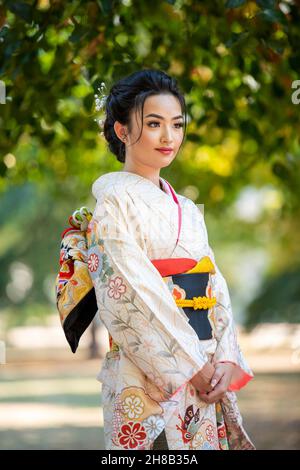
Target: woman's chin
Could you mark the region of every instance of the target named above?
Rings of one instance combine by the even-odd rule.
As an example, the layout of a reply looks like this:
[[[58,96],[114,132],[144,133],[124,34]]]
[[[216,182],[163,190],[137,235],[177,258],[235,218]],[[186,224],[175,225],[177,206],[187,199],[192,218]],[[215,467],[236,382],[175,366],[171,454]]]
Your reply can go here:
[[[163,168],[171,164],[174,159],[174,157],[172,156],[163,156],[163,158],[159,161],[158,166],[161,168]]]

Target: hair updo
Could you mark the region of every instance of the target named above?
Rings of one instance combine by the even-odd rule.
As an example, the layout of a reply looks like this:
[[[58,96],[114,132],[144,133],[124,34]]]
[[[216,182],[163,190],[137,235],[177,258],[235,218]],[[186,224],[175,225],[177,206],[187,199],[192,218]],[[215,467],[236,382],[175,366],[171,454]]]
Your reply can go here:
[[[142,118],[141,122],[143,122],[144,100],[149,96],[160,94],[172,94],[179,100],[184,118],[184,136],[186,131],[186,106],[184,96],[180,91],[177,84],[177,80],[173,78],[161,71],[148,69],[135,72],[128,76],[121,79],[112,86],[105,102],[105,112],[106,116],[103,127],[104,136],[109,145],[109,150],[115,154],[119,162],[125,162],[125,144],[118,137],[115,132],[114,127],[115,121],[119,121],[122,125],[127,125],[130,133],[132,129],[131,116],[134,110],[142,111]],[[143,126],[141,126],[141,133],[137,141],[139,140],[142,133]]]

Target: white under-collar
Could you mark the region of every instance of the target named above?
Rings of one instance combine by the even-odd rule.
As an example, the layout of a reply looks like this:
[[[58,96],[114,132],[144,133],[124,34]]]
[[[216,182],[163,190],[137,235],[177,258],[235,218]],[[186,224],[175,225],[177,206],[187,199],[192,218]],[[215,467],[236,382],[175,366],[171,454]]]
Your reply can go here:
[[[171,190],[170,190],[169,186],[162,177],[160,177],[160,181],[164,191],[165,192],[169,195],[172,196]]]

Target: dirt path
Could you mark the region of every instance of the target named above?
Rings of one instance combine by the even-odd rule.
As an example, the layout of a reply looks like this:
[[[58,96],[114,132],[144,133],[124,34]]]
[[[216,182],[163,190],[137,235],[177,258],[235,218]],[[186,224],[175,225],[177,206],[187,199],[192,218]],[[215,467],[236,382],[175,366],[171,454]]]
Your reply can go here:
[[[95,378],[101,366],[101,359],[85,361],[80,357],[70,356],[72,360],[30,361],[14,361],[1,367],[0,406],[0,449],[104,449],[103,432],[103,418],[101,406],[101,384]],[[290,351],[278,351],[274,355],[267,352],[257,354],[249,351],[245,354],[256,376],[245,388],[238,392],[239,405],[244,419],[245,427],[258,449],[300,449],[300,407],[299,393],[300,373],[297,365],[290,362]]]

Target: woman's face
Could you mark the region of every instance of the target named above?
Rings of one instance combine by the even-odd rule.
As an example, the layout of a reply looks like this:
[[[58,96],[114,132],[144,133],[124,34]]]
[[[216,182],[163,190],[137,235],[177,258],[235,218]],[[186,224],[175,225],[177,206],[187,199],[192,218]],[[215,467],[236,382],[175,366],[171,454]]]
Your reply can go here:
[[[171,94],[161,94],[147,97],[144,103],[143,127],[141,132],[141,113],[134,112],[131,117],[132,129],[130,133],[125,130],[127,137],[125,144],[126,148],[126,155],[125,164],[130,166],[147,170],[158,170],[169,165],[175,158],[183,139],[183,117],[180,103],[176,97]],[[171,154],[164,154],[155,149],[162,147],[172,148]],[[137,141],[140,134],[141,133],[140,139]]]

